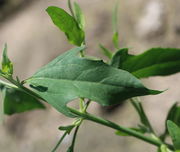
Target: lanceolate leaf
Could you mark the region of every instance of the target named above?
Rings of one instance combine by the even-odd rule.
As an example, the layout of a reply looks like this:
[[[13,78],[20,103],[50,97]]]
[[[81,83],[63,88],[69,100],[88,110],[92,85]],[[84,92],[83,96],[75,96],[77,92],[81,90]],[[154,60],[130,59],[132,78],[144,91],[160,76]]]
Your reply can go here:
[[[13,88],[8,88],[4,87],[2,93],[3,91],[4,107],[4,113],[8,115],[13,115],[11,114],[19,113],[35,109],[43,109],[45,108],[43,104],[41,103],[35,98],[17,89]]]
[[[79,26],[75,19],[64,10],[60,8],[53,6],[49,6],[51,7],[48,7],[46,11],[47,11],[53,22],[56,26],[66,34],[67,38],[69,41],[71,43],[78,46],[81,46],[82,42],[83,44],[85,34]]]
[[[180,150],[180,129],[176,124],[169,120],[168,119],[167,124],[168,130],[173,142],[173,144],[176,150]]]
[[[8,59],[7,52],[7,45],[6,43],[3,51],[2,62],[2,73],[9,75],[12,75],[13,73],[13,65],[9,58]]]
[[[180,71],[180,49],[170,48],[153,48],[149,50],[148,50],[141,54],[136,56],[128,54],[128,50],[119,50],[113,57],[111,63],[113,66],[118,64],[118,68],[123,69],[128,71],[134,75],[139,78],[154,76],[161,75],[169,75]],[[118,60],[119,57],[119,62]]]
[[[68,116],[73,116],[67,108],[66,104],[74,99],[79,98],[87,98],[97,102],[102,105],[105,106],[117,104],[124,100],[135,96],[139,96],[152,94],[156,94],[161,93],[158,91],[150,90],[144,87],[140,80],[139,80],[129,73],[123,70],[117,69],[110,66],[101,61],[90,60],[85,58],[78,57],[79,52],[84,49],[84,47],[80,47],[71,50],[58,57],[37,72],[29,79],[26,81],[34,88],[36,93],[38,94],[59,111],[63,113]]]

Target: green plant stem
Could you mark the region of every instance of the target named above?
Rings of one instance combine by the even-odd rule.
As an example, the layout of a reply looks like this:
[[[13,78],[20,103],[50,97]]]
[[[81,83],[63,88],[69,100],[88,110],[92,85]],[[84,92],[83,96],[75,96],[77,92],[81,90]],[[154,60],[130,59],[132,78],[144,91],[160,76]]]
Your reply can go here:
[[[77,133],[79,129],[80,126],[77,126],[75,129],[72,142],[71,149],[73,149],[74,152],[75,140],[76,142]]]
[[[66,132],[65,132],[58,142],[54,148],[51,152],[55,152],[57,150],[61,143],[68,133]]]
[[[13,78],[3,77],[6,79],[13,84],[8,83],[4,83],[4,84],[17,89],[21,90],[21,91],[26,93],[34,97],[35,98],[37,98],[44,101],[45,100],[38,95],[29,89],[25,87],[21,84],[20,84],[15,80]]]
[[[100,118],[88,113],[82,113],[77,110],[72,108],[68,108],[70,111],[78,116],[79,116],[87,120],[89,120],[103,125],[111,128],[117,130],[121,131],[131,136],[133,136],[146,142],[156,146],[159,147],[163,144],[165,144],[165,143],[162,142],[158,140],[155,140],[154,138],[146,136],[145,135],[128,128],[123,127],[116,124],[110,121]],[[168,144],[166,144],[170,149],[172,149],[172,146]]]

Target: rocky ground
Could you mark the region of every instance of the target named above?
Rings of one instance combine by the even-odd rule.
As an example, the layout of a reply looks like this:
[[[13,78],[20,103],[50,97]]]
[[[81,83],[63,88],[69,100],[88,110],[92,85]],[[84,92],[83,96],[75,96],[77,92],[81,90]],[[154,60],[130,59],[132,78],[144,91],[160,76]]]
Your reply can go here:
[[[4,5],[0,12],[0,48],[3,48],[4,43],[8,42],[8,53],[14,64],[15,70],[15,75],[18,75],[21,79],[25,79],[33,74],[38,68],[47,63],[55,57],[65,51],[73,47],[67,43],[66,38],[51,22],[45,11],[48,6],[55,5],[67,9],[66,1],[50,0],[42,0],[30,1],[26,3],[22,0],[17,1],[9,0],[9,4]],[[165,47],[180,47],[180,1],[176,0],[172,1],[164,0],[120,0],[119,7],[119,23],[120,43],[121,47],[129,47],[131,52],[136,53],[140,53],[149,48],[158,46]],[[49,152],[59,138],[62,133],[57,128],[61,125],[69,124],[72,120],[65,117],[57,112],[49,106],[46,111],[35,111],[9,117],[4,117],[4,121],[0,126],[0,151],[7,152]],[[151,152],[156,151],[154,147],[143,142],[129,137],[117,137],[111,129],[88,122],[84,122],[80,130],[77,141],[76,152],[120,152],[118,151],[127,152]],[[94,0],[88,1],[78,0],[86,17],[86,39],[88,47],[88,54],[103,57],[99,52],[98,45],[100,43],[105,44],[105,47],[112,48],[111,37],[112,33],[111,26],[111,13],[115,0],[108,1],[104,0]],[[167,113],[167,109],[176,101],[180,100],[179,86],[180,80],[180,74],[176,74],[168,77],[155,77],[142,80],[149,88],[162,90],[169,89],[160,95],[144,97],[142,98],[144,106],[151,121],[157,132],[161,133],[164,127],[163,123]],[[128,102],[111,114],[104,113],[100,107],[95,103],[90,106],[89,111],[116,122],[125,126],[130,126],[138,124],[138,117],[134,114],[134,110]],[[72,137],[70,135],[63,144],[60,152],[65,152],[66,149]],[[13,1],[15,5],[10,5]]]

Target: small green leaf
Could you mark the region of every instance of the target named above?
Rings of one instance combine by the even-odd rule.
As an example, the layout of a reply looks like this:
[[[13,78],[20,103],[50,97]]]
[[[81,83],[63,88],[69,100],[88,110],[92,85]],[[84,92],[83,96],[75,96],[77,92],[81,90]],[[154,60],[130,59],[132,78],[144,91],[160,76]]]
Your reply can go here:
[[[167,116],[166,121],[169,120],[173,121],[173,122],[179,126],[180,126],[180,106],[179,108],[178,103],[177,103],[173,104],[173,105],[170,109]],[[166,126],[165,124],[166,127],[164,132],[161,136],[161,139],[164,140],[168,134],[167,124]]]
[[[60,125],[59,130],[65,131],[69,134],[75,126],[76,125],[71,125],[67,126],[61,126]]]
[[[51,18],[54,24],[61,30],[66,34],[67,38],[69,41],[71,43],[78,46],[81,46],[84,41],[84,37],[85,37],[84,31],[81,30],[78,24],[75,19],[64,10],[60,8],[53,6],[51,6],[46,9],[46,10]]]
[[[41,103],[35,98],[17,89],[13,88],[8,88],[4,87],[2,93],[3,91],[4,107],[4,113],[8,115],[10,115],[27,111],[37,109],[43,109],[45,108],[43,104]]]
[[[115,61],[113,60],[116,59],[119,57],[119,59],[120,59],[118,68],[123,69],[128,71],[134,75],[139,78],[162,75],[168,75],[176,73],[180,71],[180,49],[172,48],[153,48],[149,50],[148,50],[143,53],[139,55],[132,55],[128,54],[128,50],[120,50],[116,52],[112,59],[111,64],[112,62],[112,66]]]
[[[114,68],[106,64],[102,61],[97,61],[79,57],[78,53],[85,48],[83,47],[79,47],[69,51],[58,57],[48,64],[42,68],[37,72],[29,79],[27,81],[33,88],[36,93],[59,111],[67,116],[71,117],[75,116],[67,109],[66,104],[75,99],[80,98],[86,98],[95,101],[104,106],[114,105],[119,103],[129,98],[136,96],[140,96],[154,94],[159,94],[159,91],[151,90],[147,89],[138,79],[126,71]],[[39,90],[40,87],[46,88],[46,90]]]
[[[110,59],[112,58],[112,52],[103,46],[104,45],[99,44],[99,46],[103,54]]]
[[[74,9],[76,21],[78,22],[79,26],[83,31],[85,27],[85,18],[79,5],[77,4],[79,3],[74,2]]]
[[[2,73],[9,75],[12,75],[13,73],[13,65],[11,61],[9,59],[7,55],[7,45],[6,43],[3,51],[2,64]]]
[[[168,120],[167,123],[168,130],[170,135],[172,139],[173,144],[176,150],[180,150],[180,128],[174,123],[172,121]]]

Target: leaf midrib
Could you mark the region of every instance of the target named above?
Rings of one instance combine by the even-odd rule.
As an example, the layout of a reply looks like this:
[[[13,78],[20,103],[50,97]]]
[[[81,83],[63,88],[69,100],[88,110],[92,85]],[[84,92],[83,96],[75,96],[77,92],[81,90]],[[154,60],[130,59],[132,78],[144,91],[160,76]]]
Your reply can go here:
[[[38,80],[37,79],[41,80],[45,79],[55,81],[66,81],[73,82],[74,81],[82,83],[87,83],[99,85],[110,86],[116,87],[119,88],[135,88],[133,87],[122,86],[124,85],[121,86],[112,84],[107,84],[99,82],[86,81],[72,80],[67,79],[63,79],[49,78],[39,77],[37,78],[31,78],[27,80],[27,82],[33,80],[34,79]],[[143,86],[142,87],[143,89]]]

